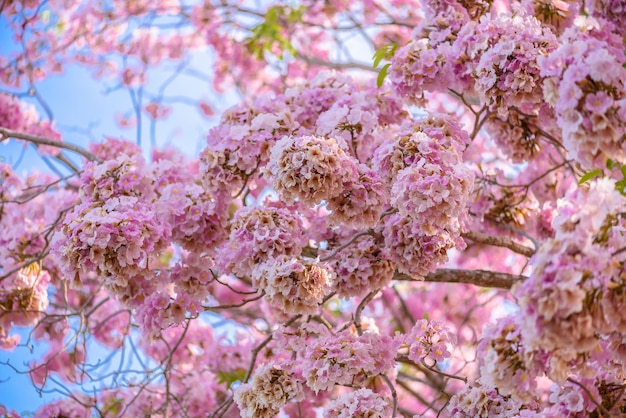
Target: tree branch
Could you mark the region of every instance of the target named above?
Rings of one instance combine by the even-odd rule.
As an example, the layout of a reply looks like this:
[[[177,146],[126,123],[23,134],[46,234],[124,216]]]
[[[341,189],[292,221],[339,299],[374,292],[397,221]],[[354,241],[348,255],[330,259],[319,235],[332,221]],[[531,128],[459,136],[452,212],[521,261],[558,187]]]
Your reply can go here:
[[[503,237],[493,236],[477,231],[469,231],[460,235],[463,236],[461,237],[483,244],[507,248],[514,252],[525,256],[530,257],[535,254],[535,250],[517,243],[510,239]]]
[[[422,280],[413,278],[408,275],[396,271],[393,278],[394,280],[405,281],[415,281],[438,282],[459,283],[472,284],[477,286],[504,289],[509,289],[517,282],[525,280],[527,276],[514,275],[506,273],[483,270],[440,269],[430,273]]]
[[[341,70],[346,69],[358,69],[370,72],[378,73],[378,70],[369,65],[357,62],[335,62],[323,60],[319,58],[302,55],[299,55],[298,58],[302,59],[306,63],[310,65],[326,67],[333,69]]]
[[[0,142],[6,138],[13,138],[27,141],[39,145],[46,145],[69,150],[78,153],[90,161],[100,161],[97,157],[88,151],[81,147],[70,143],[50,139],[19,132],[0,127],[0,133],[1,137]]]

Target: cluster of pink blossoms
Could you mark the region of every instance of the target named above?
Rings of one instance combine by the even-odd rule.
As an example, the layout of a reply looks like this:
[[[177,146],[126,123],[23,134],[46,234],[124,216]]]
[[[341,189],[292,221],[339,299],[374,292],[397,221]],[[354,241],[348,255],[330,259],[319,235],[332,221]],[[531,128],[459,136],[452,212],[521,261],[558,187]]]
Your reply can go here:
[[[563,144],[569,153],[586,168],[592,168],[604,165],[607,159],[626,162],[626,152],[623,139],[626,132],[626,90],[624,83],[626,72],[622,38],[611,31],[613,25],[607,21],[589,18],[581,20],[562,35],[560,47],[541,61],[542,76],[547,78],[544,88],[545,100],[555,109],[558,123],[562,130]]]
[[[41,269],[37,263],[33,263],[9,277],[0,281],[0,347],[7,350],[15,347],[19,342],[19,336],[8,334],[13,326],[30,326],[36,324],[46,310],[49,304],[47,289],[50,281],[49,273]]]
[[[20,178],[8,164],[0,164],[0,251],[0,268],[2,272],[0,282],[0,346],[10,350],[19,343],[19,336],[9,334],[13,326],[28,326],[35,325],[49,308],[48,286],[52,283],[58,268],[55,261],[44,257],[55,222],[58,220],[59,211],[74,203],[75,193],[68,191],[57,191],[53,195],[46,186],[50,178],[44,175],[34,174],[26,178]]]
[[[406,97],[422,105],[426,104],[424,91],[453,92],[462,96],[471,103],[481,103],[493,113],[486,121],[487,131],[499,147],[517,163],[535,156],[539,148],[538,131],[549,131],[551,109],[545,105],[543,98],[544,74],[541,69],[540,60],[558,47],[558,39],[548,26],[543,25],[541,19],[547,19],[560,11],[550,11],[551,5],[533,7],[527,6],[511,14],[496,15],[489,11],[491,4],[479,2],[470,5],[465,2],[424,2],[426,19],[413,31],[413,40],[395,54],[390,72],[393,87],[401,96]]]
[[[230,233],[227,241],[218,251],[216,262],[219,269],[226,274],[231,273],[238,276],[250,277],[257,266],[280,256],[299,257],[304,246],[302,230],[302,224],[298,216],[286,207],[270,207],[246,207],[239,209],[230,223]]]
[[[417,321],[411,330],[406,335],[405,344],[409,346],[408,358],[416,363],[420,363],[424,358],[435,362],[440,362],[451,356],[450,349],[456,342],[456,338],[445,325],[442,321],[421,319]]]
[[[343,182],[355,182],[358,177],[357,165],[354,160],[335,139],[315,136],[300,136],[298,137],[285,137],[276,143],[272,149],[271,156],[268,166],[268,174],[273,180],[274,188],[286,202],[292,203],[297,199],[308,205],[313,205],[337,197],[343,190]]]
[[[539,372],[541,365],[538,361],[534,362],[525,346],[525,342],[520,330],[520,322],[513,317],[506,317],[498,321],[496,325],[485,329],[483,333],[483,339],[478,347],[480,372],[479,383],[488,390],[497,390],[501,396],[512,397],[516,400],[526,404],[535,401],[537,384],[533,377]]]
[[[565,384],[569,377],[576,374],[585,378],[584,386],[591,388],[621,384],[623,380],[623,369],[626,362],[626,317],[624,313],[624,259],[622,251],[626,246],[624,236],[625,226],[621,213],[626,201],[615,188],[615,181],[605,178],[571,190],[558,204],[558,213],[552,220],[553,235],[542,244],[531,260],[533,269],[529,278],[515,286],[512,292],[521,310],[511,316],[500,319],[494,327],[486,329],[483,341],[478,346],[480,374],[475,388],[454,398],[450,408],[470,411],[475,407],[465,403],[464,398],[476,391],[495,393],[516,405],[539,415],[558,416],[565,413],[579,413],[595,411],[597,404],[607,402],[617,406],[617,400],[612,400],[610,390],[587,393],[578,385]],[[557,384],[546,409],[539,409],[542,393],[537,380],[545,375]]]
[[[527,319],[522,327],[523,334],[527,341],[526,345],[528,350],[541,350],[551,353],[550,367],[545,372],[556,380],[563,380],[570,369],[588,370],[592,365],[581,359],[597,350],[600,344],[606,337],[616,333],[623,339],[626,334],[625,319],[621,298],[624,292],[623,273],[624,257],[618,252],[626,243],[623,236],[624,226],[620,213],[626,201],[615,189],[615,183],[607,178],[592,183],[587,190],[576,189],[560,202],[559,215],[554,219],[555,237],[546,241],[533,258],[533,275],[512,291]],[[571,362],[579,360],[583,361],[572,368]],[[595,373],[605,373],[597,368]]]
[[[423,276],[447,260],[447,250],[456,246],[461,249],[464,245],[460,235],[467,219],[466,204],[473,185],[473,175],[469,168],[462,164],[461,153],[465,144],[469,142],[468,136],[458,124],[442,116],[433,115],[403,129],[397,139],[386,142],[376,150],[373,162],[390,186],[392,207],[396,207],[399,213],[383,218],[385,244],[388,257],[398,264],[399,270],[410,275]]]
[[[282,256],[270,260],[258,266],[253,274],[255,288],[263,291],[268,301],[286,314],[313,314],[317,309],[325,295],[329,293],[332,280],[332,274],[325,265],[317,263],[312,260],[304,258],[290,258],[286,256]]]
[[[542,80],[538,58],[546,55],[556,48],[557,38],[550,30],[544,27],[534,17],[522,15],[501,15],[496,18],[483,18],[479,23],[465,25],[458,35],[455,45],[456,51],[468,61],[465,71],[471,74],[474,81],[474,89],[480,99],[489,109],[506,119],[510,108],[515,108],[523,113],[536,115],[542,101]]]
[[[336,276],[333,289],[341,297],[359,296],[369,291],[387,286],[391,281],[396,267],[395,263],[383,257],[381,244],[374,236],[369,235],[359,237],[353,244],[342,250],[329,262]],[[344,240],[349,239],[344,236],[349,234],[341,234],[338,236]]]
[[[400,95],[419,105],[426,105],[424,91],[445,91],[449,88],[456,90],[465,90],[471,86],[471,78],[462,71],[463,67],[457,63],[459,57],[454,47],[459,31],[473,19],[477,19],[488,10],[488,5],[481,2],[473,3],[476,9],[468,10],[462,2],[456,1],[439,2],[435,1],[422,1],[425,16],[420,25],[413,30],[411,41],[397,51],[391,62],[390,77],[394,90]]]
[[[0,93],[0,126],[12,130],[23,132],[27,132],[28,128],[37,122],[37,116],[34,107],[29,107],[15,96],[4,93]]]
[[[533,410],[529,410],[524,404],[508,396],[503,396],[495,389],[486,389],[482,386],[477,384],[467,384],[460,392],[453,396],[446,408],[448,415],[453,418],[478,417],[521,417],[528,418],[536,416]]]
[[[303,400],[304,396],[302,385],[288,370],[289,366],[286,369],[277,363],[265,365],[257,368],[249,383],[243,384],[236,389],[234,399],[239,407],[242,418],[271,418],[275,416],[284,405],[290,402]]]
[[[52,122],[40,120],[35,107],[22,101],[16,96],[4,93],[0,93],[0,127],[7,129],[42,137],[54,140],[61,140],[61,136]],[[38,152],[42,155],[50,155],[55,156],[60,153],[60,148],[47,145],[37,145]]]
[[[150,270],[151,258],[165,248],[166,238],[170,233],[169,228],[159,217],[150,201],[149,181],[147,175],[141,170],[142,164],[123,154],[118,159],[99,164],[89,164],[80,178],[84,185],[82,189],[82,203],[76,206],[67,217],[63,225],[63,233],[58,235],[54,245],[61,262],[66,277],[76,282],[94,270],[101,277],[107,286],[125,299],[134,297],[131,291],[129,280],[143,275],[148,281],[152,274]]]
[[[201,170],[207,189],[213,191],[224,190],[235,192],[253,178],[261,189],[265,182],[258,176],[260,169],[268,163],[271,157],[270,151],[273,145],[285,136],[331,138],[347,152],[348,143],[361,161],[366,161],[380,141],[378,137],[380,126],[399,123],[406,115],[398,98],[372,85],[360,85],[347,76],[322,72],[309,82],[299,84],[274,97],[262,97],[256,100],[253,105],[239,105],[225,112],[218,126],[212,129],[208,136],[208,145],[201,155]]]
[[[392,415],[392,408],[389,401],[367,388],[362,388],[355,391],[343,395],[331,403],[324,412],[324,418],[385,418]]]
[[[226,239],[226,221],[227,207],[195,182],[194,177],[198,175],[197,167],[186,165],[182,156],[170,151],[168,155],[155,153],[152,164],[144,163],[139,147],[123,141],[109,139],[105,144],[92,146],[92,152],[105,161],[87,163],[80,176],[80,202],[67,215],[53,243],[53,249],[59,257],[64,274],[76,286],[85,281],[95,272],[108,291],[126,306],[137,309],[137,317],[143,329],[156,337],[161,329],[181,322],[187,315],[196,316],[203,311],[202,304],[210,294],[209,284],[214,279],[208,270],[213,264],[212,259],[204,254],[214,254],[214,247]],[[171,243],[180,246],[182,262],[170,263],[169,258],[177,250],[170,248]]]
[[[349,331],[341,331],[335,334],[316,339],[308,343],[303,354],[303,359],[307,359],[302,366],[302,374],[307,386],[316,392],[331,389],[337,385],[355,384],[355,382],[364,380],[392,370],[395,364],[395,355],[401,343],[398,339],[383,335],[377,335],[369,332],[357,337]]]

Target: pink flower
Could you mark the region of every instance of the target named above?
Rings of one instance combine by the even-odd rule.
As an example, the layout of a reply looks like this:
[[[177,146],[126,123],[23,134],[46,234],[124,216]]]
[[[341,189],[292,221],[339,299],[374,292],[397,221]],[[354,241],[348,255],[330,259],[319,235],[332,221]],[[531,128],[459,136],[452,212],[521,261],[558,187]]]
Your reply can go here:
[[[172,108],[163,106],[157,103],[149,103],[143,108],[146,112],[151,118],[155,120],[164,119],[170,114]]]
[[[606,112],[609,108],[613,106],[614,100],[608,95],[603,91],[599,91],[596,93],[588,94],[585,99],[585,105],[587,110],[595,113],[602,114]]]

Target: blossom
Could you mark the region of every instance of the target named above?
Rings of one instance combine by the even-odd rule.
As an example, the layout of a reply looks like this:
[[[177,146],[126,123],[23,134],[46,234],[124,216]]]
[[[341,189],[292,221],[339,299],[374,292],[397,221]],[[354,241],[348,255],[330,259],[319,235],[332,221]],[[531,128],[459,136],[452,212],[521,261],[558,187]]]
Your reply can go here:
[[[395,365],[395,354],[401,342],[391,337],[367,333],[357,337],[346,330],[330,336],[318,338],[307,345],[304,355],[305,362],[302,367],[302,373],[308,387],[315,391],[332,389],[336,384],[354,384],[355,379],[359,377],[365,378],[375,376],[381,373],[385,373]]]
[[[622,65],[626,59],[617,37],[608,31],[613,25],[604,21],[601,28],[591,20],[580,21],[565,32],[561,46],[553,51],[540,61],[542,76],[553,79],[544,88],[544,94],[554,106],[558,123],[561,127],[564,146],[585,168],[592,168],[604,164],[609,158],[615,161],[626,162],[626,154],[621,139],[626,131],[626,126],[619,114],[619,101],[626,97],[626,91],[622,80],[626,77],[626,70]]]
[[[371,290],[385,287],[391,282],[395,269],[395,263],[383,257],[381,246],[373,236],[361,236],[355,243],[340,251],[330,262],[336,275],[333,285],[334,290],[342,297],[359,296]]]
[[[289,370],[289,365],[273,364],[269,363],[260,367],[256,370],[249,383],[242,384],[235,390],[234,399],[238,406],[242,417],[247,418],[273,418],[285,404],[292,401],[299,401],[303,399],[304,395],[302,385]]]
[[[439,362],[450,357],[451,353],[449,351],[450,346],[456,342],[456,338],[444,324],[442,321],[430,321],[423,319],[417,321],[410,331],[406,335],[405,343],[409,346],[408,358],[418,363],[427,358]]]
[[[392,413],[389,401],[367,388],[362,388],[343,395],[329,404],[328,408],[324,412],[324,418],[351,418],[355,417],[360,418],[381,418],[388,417]]]
[[[219,250],[216,261],[217,266],[224,272],[231,272],[237,275],[250,276],[256,267],[265,262],[283,255],[295,258],[301,254],[303,245],[302,225],[298,216],[286,208],[276,207],[261,208],[257,207],[241,208],[231,223],[229,239]]]
[[[328,208],[332,211],[328,219],[334,224],[350,226],[357,228],[368,227],[372,227],[377,224],[384,210],[389,198],[388,191],[379,175],[373,170],[362,164],[358,166],[359,177],[357,181],[352,182],[348,181],[343,183],[343,191],[337,196],[328,201]]]
[[[430,229],[428,234],[423,231],[421,222],[408,217],[403,217],[397,213],[384,218],[383,234],[385,242],[384,256],[397,264],[399,271],[414,277],[423,277],[448,260],[447,251],[453,247],[464,248],[465,244],[458,232],[452,232],[442,228]]]
[[[263,291],[269,302],[287,314],[311,314],[315,312],[330,288],[332,273],[323,265],[304,259],[290,258],[285,255],[274,259],[271,259],[257,267],[253,274],[256,288]]]
[[[452,397],[446,409],[450,417],[490,417],[495,416],[502,417],[525,416],[520,414],[525,410],[534,411],[533,405],[526,405],[510,397],[499,394],[497,390],[487,387],[482,386],[477,382],[466,385],[463,389]]]
[[[357,182],[358,176],[357,166],[355,162],[340,146],[336,140],[312,136],[304,136],[300,137],[284,137],[272,148],[270,160],[267,171],[272,178],[274,187],[284,200],[289,203],[297,199],[308,205],[314,205],[323,200],[329,200],[339,195],[343,190],[343,183]]]

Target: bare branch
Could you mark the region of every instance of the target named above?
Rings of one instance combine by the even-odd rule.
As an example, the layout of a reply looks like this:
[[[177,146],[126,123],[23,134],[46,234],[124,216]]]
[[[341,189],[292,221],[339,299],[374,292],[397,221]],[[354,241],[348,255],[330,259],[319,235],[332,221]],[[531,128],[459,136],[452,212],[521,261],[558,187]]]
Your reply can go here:
[[[510,289],[516,283],[525,280],[526,276],[483,270],[442,269],[438,269],[437,271],[430,273],[422,279],[413,278],[405,274],[397,272],[394,275],[393,279],[403,281],[415,281],[438,282],[459,283],[472,284],[477,286],[493,288]]]
[[[0,134],[2,137],[1,141],[6,138],[13,138],[27,141],[39,145],[46,145],[69,150],[78,153],[90,161],[100,161],[97,157],[82,147],[69,143],[65,142],[28,134],[7,129],[3,127],[0,127]]]
[[[535,250],[522,245],[506,237],[494,236],[476,231],[469,231],[462,234],[462,237],[469,239],[476,242],[488,245],[507,248],[514,252],[525,256],[530,257],[535,254]]]
[[[378,70],[367,64],[356,62],[335,62],[323,60],[319,58],[300,55],[298,57],[308,64],[311,65],[326,67],[339,70],[346,69],[358,69],[371,72],[378,73]]]

